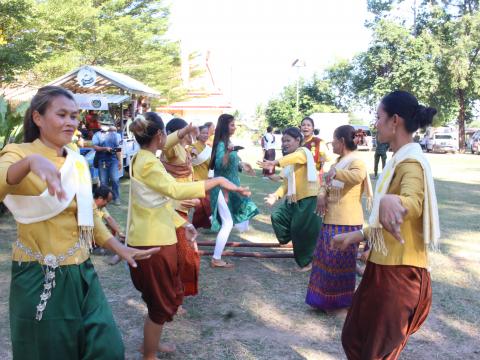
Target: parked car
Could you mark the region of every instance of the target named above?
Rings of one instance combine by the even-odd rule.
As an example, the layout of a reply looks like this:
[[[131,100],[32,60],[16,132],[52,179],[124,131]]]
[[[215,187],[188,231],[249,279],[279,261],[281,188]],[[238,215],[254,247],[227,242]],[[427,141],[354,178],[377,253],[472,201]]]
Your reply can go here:
[[[471,137],[468,143],[468,147],[471,153],[474,154],[480,154],[480,130],[478,131],[476,131]]]
[[[439,132],[433,134],[427,141],[427,152],[449,152],[456,153],[458,150],[458,142],[453,133],[443,133]]]

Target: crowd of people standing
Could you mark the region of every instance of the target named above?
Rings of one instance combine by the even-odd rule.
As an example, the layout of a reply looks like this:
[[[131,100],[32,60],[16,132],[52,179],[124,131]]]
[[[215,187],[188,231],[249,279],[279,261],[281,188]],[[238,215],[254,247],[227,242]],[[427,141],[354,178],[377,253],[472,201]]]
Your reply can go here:
[[[40,89],[33,99],[25,118],[25,143],[8,145],[0,154],[0,196],[18,223],[18,239],[13,245],[10,303],[10,320],[13,355],[15,359],[47,358],[124,359],[123,346],[120,334],[89,257],[93,242],[109,249],[128,262],[132,284],[141,294],[148,311],[144,324],[143,359],[157,359],[157,352],[175,352],[175,346],[161,341],[163,326],[179,312],[185,296],[195,296],[199,291],[200,262],[196,243],[197,227],[206,227],[217,233],[214,253],[209,265],[214,268],[230,268],[234,265],[222,260],[222,254],[233,227],[247,232],[250,220],[259,213],[249,189],[241,186],[239,172],[254,176],[254,168],[239,157],[240,148],[231,141],[236,130],[235,117],[221,114],[216,125],[208,124],[198,128],[179,118],[172,119],[166,126],[158,114],[150,111],[136,117],[128,127],[141,148],[130,162],[130,184],[126,233],[122,233],[117,223],[103,209],[108,202],[119,200],[118,187],[99,188],[93,197],[88,166],[82,156],[67,148],[78,126],[78,109],[71,93],[61,88],[49,86]],[[271,215],[273,230],[280,244],[292,243],[295,260],[300,270],[311,272],[305,303],[326,312],[348,311],[342,334],[342,343],[348,359],[397,359],[408,339],[426,319],[431,305],[431,289],[428,268],[428,247],[437,245],[440,232],[435,192],[430,167],[418,144],[412,143],[412,133],[432,123],[436,110],[419,104],[416,98],[407,92],[397,91],[385,96],[377,108],[378,143],[388,143],[394,154],[381,174],[373,192],[366,165],[356,152],[357,136],[354,128],[346,124],[335,130],[332,146],[337,157],[327,172],[324,168],[331,157],[324,141],[314,135],[314,121],[306,116],[299,126],[286,129],[282,137],[283,156],[277,160],[271,149],[276,140],[269,128],[263,139],[264,158],[258,163],[266,177],[272,177],[279,166],[282,185],[264,199],[269,206],[282,199]],[[108,153],[98,159],[102,167],[117,166],[118,136],[101,126],[94,144],[99,151]],[[355,273],[358,245],[365,241],[370,251],[365,272],[359,287],[355,291]],[[371,209],[368,221],[364,227],[362,196]]]

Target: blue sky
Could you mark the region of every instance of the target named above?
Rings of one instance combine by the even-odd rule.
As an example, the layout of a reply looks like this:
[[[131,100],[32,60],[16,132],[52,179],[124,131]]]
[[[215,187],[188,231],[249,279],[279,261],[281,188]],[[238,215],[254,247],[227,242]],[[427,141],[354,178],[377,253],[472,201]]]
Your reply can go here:
[[[217,84],[222,88],[235,107],[246,113],[251,112],[258,103],[266,102],[270,97],[280,92],[283,86],[295,81],[298,70],[303,77],[320,71],[340,58],[348,58],[367,48],[370,38],[370,32],[363,25],[368,16],[365,0],[298,0],[294,1],[278,0],[174,0],[171,6],[171,25],[170,36],[174,39],[179,39],[187,51],[211,52],[211,63]],[[292,68],[291,63],[298,58],[304,60],[306,67],[298,69]]]

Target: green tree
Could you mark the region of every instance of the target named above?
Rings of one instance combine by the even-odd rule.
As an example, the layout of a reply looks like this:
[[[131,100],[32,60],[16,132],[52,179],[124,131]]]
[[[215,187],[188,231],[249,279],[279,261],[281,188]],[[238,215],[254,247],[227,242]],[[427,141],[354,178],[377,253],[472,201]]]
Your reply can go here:
[[[480,22],[479,1],[464,1],[444,1],[443,6],[425,6],[421,26],[431,28],[441,48],[441,59],[438,64],[438,71],[441,81],[441,86],[438,95],[441,101],[450,105],[451,112],[456,111],[456,117],[459,129],[459,148],[464,151],[465,143],[465,124],[473,120],[474,106],[480,97]]]
[[[363,103],[372,107],[376,105],[382,96],[393,90],[402,89],[414,93],[420,101],[435,107],[439,111],[435,125],[445,124],[456,120],[459,127],[459,147],[464,149],[464,125],[474,118],[474,106],[480,97],[480,6],[478,0],[427,0],[415,2],[410,18],[398,18],[394,9],[403,0],[367,0],[367,5],[374,18],[365,25],[373,30],[373,38],[368,50],[354,57],[351,61],[337,64],[327,71],[333,91],[337,94],[347,94],[342,102],[350,107],[352,103]]]
[[[296,84],[292,84],[285,87],[279,95],[268,102],[265,109],[265,117],[269,125],[281,129],[291,126],[298,126],[302,118],[316,112],[339,112],[340,110],[336,103],[335,95],[331,90],[329,81],[318,76],[314,76],[310,81],[301,80],[299,84],[299,111],[296,110]]]
[[[16,75],[20,72],[31,67],[33,63],[37,60],[37,49],[36,32],[34,27],[33,16],[34,11],[33,6],[33,1],[29,0],[0,0],[0,88],[5,86],[14,80]]]
[[[0,150],[4,148],[8,144],[12,142],[18,142],[23,134],[23,120],[25,113],[28,108],[29,104],[25,102],[13,107],[2,97],[0,97]]]
[[[168,41],[167,37],[169,10],[163,1],[151,0],[45,0],[36,3],[36,36],[44,58],[40,61],[24,76],[39,85],[48,82],[81,65],[97,65],[127,74],[156,88],[169,101],[178,97],[181,91],[179,43]]]

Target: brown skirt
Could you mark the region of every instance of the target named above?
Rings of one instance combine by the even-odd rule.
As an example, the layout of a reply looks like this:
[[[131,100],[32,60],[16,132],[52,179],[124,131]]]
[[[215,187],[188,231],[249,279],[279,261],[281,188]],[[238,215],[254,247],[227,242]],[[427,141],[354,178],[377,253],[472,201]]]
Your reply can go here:
[[[354,296],[352,305],[347,315],[342,333],[342,345],[349,360],[365,359],[372,360],[380,359],[391,360],[397,359],[405,346],[410,335],[416,332],[427,318],[431,305],[432,300],[430,274],[426,269],[410,266],[387,266],[368,262],[361,282]]]
[[[190,245],[185,234],[185,228],[181,227],[176,229],[177,239],[177,245],[179,264],[179,272],[184,288],[184,296],[193,296],[198,294],[198,283],[200,267],[200,256]],[[187,222],[188,220],[188,215],[182,212],[177,211]]]
[[[147,306],[149,318],[154,322],[160,325],[172,321],[173,317],[176,313],[178,308],[183,302],[183,287],[178,269],[177,243],[172,245],[161,246],[161,250],[147,259],[137,261],[137,268],[130,267],[130,273],[132,281],[136,289],[141,292],[143,299]],[[134,247],[140,249],[148,249],[154,246]]]
[[[204,228],[209,229],[211,228],[211,224],[210,220],[211,212],[210,198],[208,192],[206,198],[200,198],[200,203],[195,208],[192,223],[196,228]]]
[[[275,158],[276,153],[275,149],[264,150],[264,160],[272,161],[276,159]],[[275,168],[274,166],[272,170],[263,169],[262,174],[263,172],[263,176],[271,176],[275,174]]]

